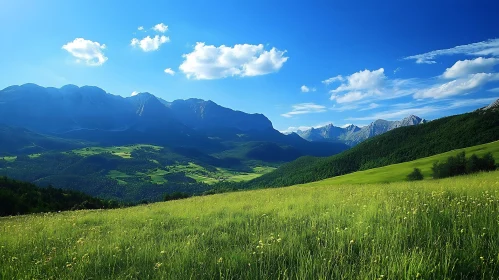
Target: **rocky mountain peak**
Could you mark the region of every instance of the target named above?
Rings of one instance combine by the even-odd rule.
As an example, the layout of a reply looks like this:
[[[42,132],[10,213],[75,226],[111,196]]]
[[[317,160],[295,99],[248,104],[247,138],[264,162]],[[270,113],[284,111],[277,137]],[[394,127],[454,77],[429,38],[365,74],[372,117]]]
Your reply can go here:
[[[497,99],[497,100],[493,102],[487,106],[483,108],[482,109],[482,110],[486,110],[499,109],[499,99]]]
[[[303,131],[297,131],[297,134],[303,138],[310,141],[330,141],[335,142],[339,141],[353,146],[367,139],[399,127],[405,126],[416,125],[427,122],[425,120],[415,115],[411,115],[399,121],[389,121],[381,119],[378,119],[366,126],[361,128],[352,124],[347,125],[340,127],[335,127],[332,123],[318,128],[313,128]]]

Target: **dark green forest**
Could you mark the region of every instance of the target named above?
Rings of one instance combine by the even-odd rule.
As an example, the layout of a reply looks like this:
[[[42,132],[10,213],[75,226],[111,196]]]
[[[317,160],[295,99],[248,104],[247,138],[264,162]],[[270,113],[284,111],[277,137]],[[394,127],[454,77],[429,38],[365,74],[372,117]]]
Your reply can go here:
[[[449,157],[445,162],[435,162],[432,167],[432,175],[434,179],[437,179],[475,173],[483,171],[492,171],[496,169],[495,159],[491,153],[486,153],[483,157],[479,157],[474,154],[467,158],[464,151],[454,156]]]
[[[0,216],[47,212],[63,211],[68,210],[93,209],[103,209],[116,208],[124,205],[114,201],[105,200],[93,197],[80,192],[55,188],[50,186],[46,188],[40,188],[33,184],[10,179],[6,177],[0,177]]]
[[[480,111],[438,119],[425,124],[398,128],[381,135],[372,138],[340,154],[325,158],[309,157],[302,157],[290,163],[284,165],[270,173],[245,183],[232,184],[232,188],[259,188],[287,186],[311,182],[359,171],[413,160],[461,148],[492,142],[499,139],[499,113],[495,109],[494,110]]]

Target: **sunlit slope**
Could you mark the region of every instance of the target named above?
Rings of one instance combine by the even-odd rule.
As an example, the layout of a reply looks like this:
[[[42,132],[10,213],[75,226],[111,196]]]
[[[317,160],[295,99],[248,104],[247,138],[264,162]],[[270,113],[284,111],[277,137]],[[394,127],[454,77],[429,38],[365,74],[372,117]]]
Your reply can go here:
[[[499,141],[494,142],[462,149],[459,149],[444,153],[408,162],[377,168],[352,173],[327,179],[321,181],[305,184],[308,185],[327,185],[350,184],[384,183],[389,182],[405,181],[408,174],[412,172],[414,168],[420,168],[426,180],[432,178],[432,173],[431,168],[434,162],[439,161],[445,161],[448,157],[453,156],[465,150],[466,158],[474,154],[478,156],[482,156],[488,152],[492,153],[497,162],[499,162]]]
[[[57,214],[35,215],[0,219],[0,279],[268,279],[498,279],[499,225],[497,217],[499,210],[499,171],[439,180],[430,180],[413,183],[405,182],[386,184],[323,186],[299,186],[222,194],[115,210],[66,212]]]
[[[488,143],[499,140],[499,109],[490,109],[485,111],[479,110],[469,113],[441,118],[424,124],[398,128],[369,139],[350,149],[334,156],[323,158],[303,157],[281,166],[274,171],[243,184],[240,188],[259,188],[288,186],[305,183],[313,182],[351,173],[419,159],[454,150]]]

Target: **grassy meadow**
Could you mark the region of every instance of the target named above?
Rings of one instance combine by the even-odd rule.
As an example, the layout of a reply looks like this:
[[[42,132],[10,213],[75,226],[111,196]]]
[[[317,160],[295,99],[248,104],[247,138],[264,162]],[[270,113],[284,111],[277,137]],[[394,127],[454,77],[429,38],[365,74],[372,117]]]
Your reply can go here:
[[[135,150],[143,148],[149,148],[158,151],[162,149],[162,147],[152,145],[142,144],[135,145],[124,146],[102,147],[88,147],[80,149],[73,150],[72,152],[76,154],[84,157],[89,156],[96,155],[104,153],[108,153],[127,159],[131,158],[131,153]]]
[[[188,177],[200,182],[208,184],[214,184],[221,181],[238,182],[250,180],[270,172],[275,169],[274,167],[262,166],[254,167],[252,171],[248,172],[235,171],[225,168],[215,168],[215,170],[208,170],[204,167],[190,161],[189,163],[164,166],[149,170],[148,172],[137,172],[134,174],[128,174],[115,170],[109,170],[108,177],[116,180],[121,184],[127,184],[126,180],[135,177],[140,178],[144,181],[150,182],[156,184],[164,184],[169,182],[164,176],[168,174],[183,173]],[[106,147],[88,147],[71,151],[80,156],[85,157],[107,153],[126,159],[131,159],[133,151],[144,148],[148,148],[160,153],[163,148],[159,146],[140,144],[135,145]],[[158,165],[160,164],[157,160],[150,160]],[[39,156],[39,154],[33,156]]]
[[[458,149],[444,153],[408,162],[398,164],[394,164],[382,167],[356,172],[340,176],[334,177],[311,183],[306,184],[309,185],[333,185],[356,184],[379,183],[383,183],[405,181],[408,174],[412,172],[414,168],[419,168],[426,179],[432,179],[432,173],[431,169],[434,162],[438,161],[445,162],[449,156],[454,156],[463,151],[465,151],[467,158],[473,154],[481,156],[489,152],[494,156],[496,162],[499,162],[499,141],[489,143],[470,147],[462,149]]]
[[[122,184],[127,184],[126,179],[133,178],[140,178],[144,181],[150,182],[156,184],[165,184],[169,182],[164,176],[170,174],[182,173],[186,176],[198,182],[209,184],[214,184],[221,181],[236,182],[248,181],[270,172],[274,170],[274,167],[262,166],[253,167],[251,171],[249,172],[236,171],[224,168],[213,168],[213,170],[209,170],[204,167],[194,163],[190,162],[186,164],[180,164],[167,166],[163,168],[159,168],[151,169],[146,172],[137,172],[132,175],[115,170],[109,171],[107,176],[113,179],[115,179]]]
[[[499,171],[439,180],[358,185],[308,185],[221,194],[146,205],[123,209],[67,212],[0,218],[0,279],[499,279]]]

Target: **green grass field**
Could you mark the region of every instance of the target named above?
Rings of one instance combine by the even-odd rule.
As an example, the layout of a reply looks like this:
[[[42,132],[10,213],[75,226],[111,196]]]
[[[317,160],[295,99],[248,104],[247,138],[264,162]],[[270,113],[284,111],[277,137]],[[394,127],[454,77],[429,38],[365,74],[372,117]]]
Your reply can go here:
[[[440,180],[362,185],[312,185],[229,193],[113,210],[82,211],[0,218],[0,279],[499,279],[499,171]]]
[[[231,170],[217,167],[214,171],[210,171],[203,167],[203,166],[190,162],[187,164],[180,164],[167,166],[165,169],[159,168],[152,169],[147,172],[138,172],[133,175],[126,174],[115,170],[109,172],[108,176],[121,182],[126,184],[126,179],[138,176],[145,181],[149,181],[156,184],[161,184],[168,183],[164,176],[168,174],[183,173],[187,176],[199,182],[202,182],[208,184],[214,184],[221,181],[240,182],[250,180],[272,171],[276,168],[273,167],[261,166],[254,167],[251,172],[244,172]]]
[[[158,146],[142,144],[136,145],[123,146],[103,147],[89,147],[75,150],[71,151],[76,154],[84,157],[89,156],[96,155],[104,153],[110,153],[114,155],[119,156],[123,158],[131,158],[131,153],[135,150],[143,148],[149,148],[153,149],[157,151],[161,150],[162,148]]]
[[[309,185],[329,185],[352,184],[382,183],[391,182],[405,181],[408,174],[412,172],[414,168],[420,168],[426,180],[431,178],[432,173],[431,168],[435,161],[445,161],[449,156],[454,156],[464,150],[467,158],[473,154],[478,156],[482,156],[488,152],[492,153],[497,162],[499,162],[499,141],[475,146],[463,149],[459,149],[436,155],[408,162],[381,167],[352,173],[306,184]]]
[[[159,165],[158,168],[151,169],[147,172],[138,172],[134,174],[128,174],[115,170],[111,170],[106,176],[117,180],[121,184],[127,184],[126,180],[134,177],[138,177],[145,181],[157,184],[164,184],[168,181],[163,177],[167,174],[178,173],[183,172],[187,176],[199,182],[210,184],[214,184],[221,181],[238,182],[254,179],[275,169],[274,167],[262,166],[254,167],[252,172],[247,172],[235,171],[224,168],[216,168],[216,171],[209,171],[204,167],[194,163],[172,165],[164,167],[160,166],[160,163],[156,160],[149,160]],[[135,150],[143,148],[150,148],[159,151],[163,148],[158,146],[140,144],[139,145],[104,147],[90,147],[74,150],[71,152],[84,157],[106,153],[109,153],[127,159],[132,158],[131,153]],[[40,156],[40,154],[30,155],[32,158]],[[15,160],[15,158],[4,158],[7,160]]]
[[[17,156],[6,156],[4,157],[0,157],[0,159],[4,159],[3,160],[11,162],[16,160],[17,158]]]

